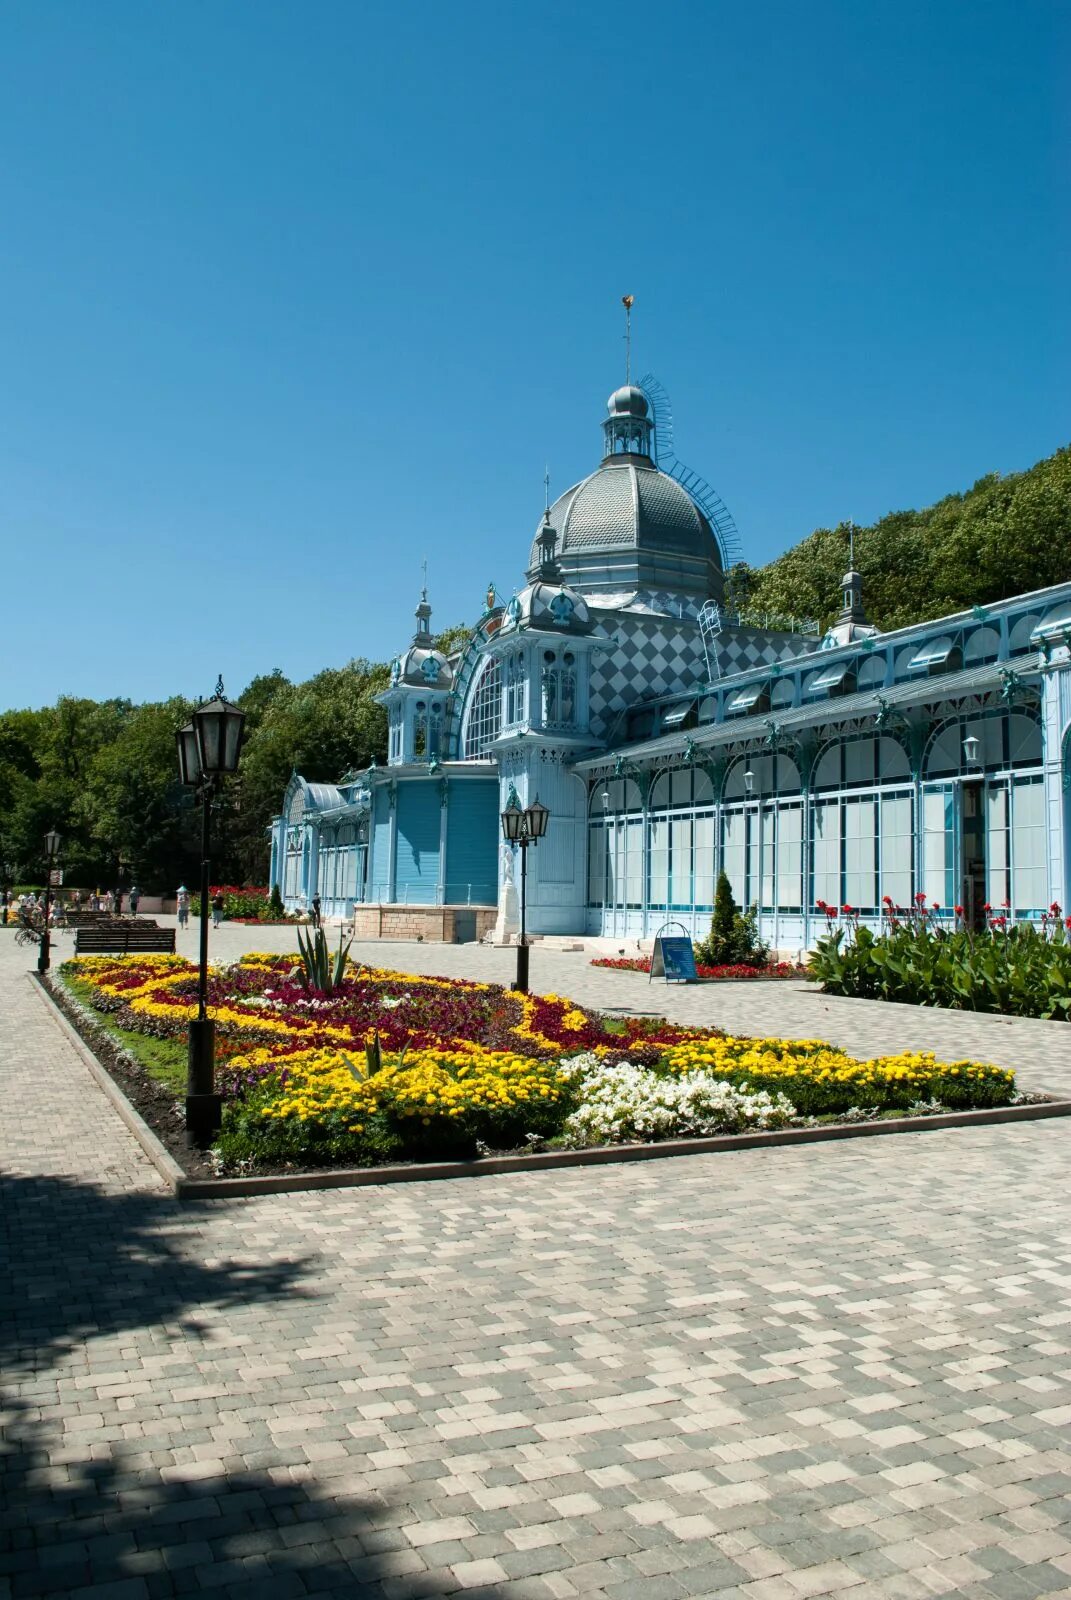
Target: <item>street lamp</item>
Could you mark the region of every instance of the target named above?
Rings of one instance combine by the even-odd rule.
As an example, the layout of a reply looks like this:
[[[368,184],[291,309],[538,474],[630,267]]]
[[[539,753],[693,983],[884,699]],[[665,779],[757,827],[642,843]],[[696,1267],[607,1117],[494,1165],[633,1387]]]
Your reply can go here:
[[[509,802],[501,814],[501,820],[504,838],[510,844],[520,846],[521,856],[520,929],[517,956],[517,977],[512,989],[527,994],[529,986],[529,956],[526,931],[526,861],[528,845],[536,845],[545,834],[550,812],[536,797],[523,812],[515,795],[511,794]]]
[[[49,915],[51,899],[52,875],[59,855],[60,843],[60,835],[56,830],[50,830],[45,836],[46,874],[44,912],[44,923],[40,941],[38,964],[38,973],[43,974],[49,970],[50,962],[50,946]]]
[[[244,713],[225,699],[222,677],[218,678],[213,700],[198,707],[190,723],[177,730],[176,737],[181,782],[199,792],[202,806],[198,1015],[189,1025],[186,1118],[187,1132],[198,1145],[210,1144],[221,1123],[221,1100],[214,1087],[214,1022],[207,1012],[208,936],[210,858],[210,819],[212,798],[223,777],[237,770],[243,735]]]
[[[743,777],[746,792],[749,795],[753,794],[755,787],[755,774],[750,768],[744,772]]]
[[[968,735],[962,740],[962,745],[965,761],[968,766],[974,766],[978,764],[980,743],[979,739],[973,735]]]

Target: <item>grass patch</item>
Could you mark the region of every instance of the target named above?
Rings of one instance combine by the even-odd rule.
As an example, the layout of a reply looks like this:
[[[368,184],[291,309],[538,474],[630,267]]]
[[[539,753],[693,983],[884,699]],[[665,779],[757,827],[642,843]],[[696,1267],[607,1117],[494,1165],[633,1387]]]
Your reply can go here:
[[[60,980],[69,994],[85,1008],[94,1020],[117,1044],[134,1058],[150,1078],[178,1096],[186,1094],[187,1047],[184,1041],[154,1037],[119,1027],[112,1017],[95,1009],[93,1001],[96,992],[90,984],[61,975]]]

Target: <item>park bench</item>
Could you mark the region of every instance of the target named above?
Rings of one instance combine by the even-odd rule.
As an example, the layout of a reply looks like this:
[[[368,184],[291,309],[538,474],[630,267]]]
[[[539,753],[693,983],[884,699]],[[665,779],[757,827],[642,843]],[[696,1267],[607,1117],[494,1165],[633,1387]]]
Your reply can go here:
[[[160,928],[154,922],[140,920],[85,927],[76,929],[75,955],[92,954],[175,953],[175,928]]]

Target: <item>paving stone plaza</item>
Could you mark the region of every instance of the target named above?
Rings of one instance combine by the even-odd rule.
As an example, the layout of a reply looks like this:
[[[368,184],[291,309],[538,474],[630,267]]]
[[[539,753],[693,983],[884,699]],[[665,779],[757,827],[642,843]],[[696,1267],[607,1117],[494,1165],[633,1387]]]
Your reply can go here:
[[[0,1279],[4,1424],[0,1595],[132,1600],[189,1593],[256,1597],[335,1595],[403,1600],[461,1593],[490,1600],[672,1600],[682,1596],[785,1600],[850,1591],[855,1600],[947,1594],[1013,1600],[1071,1593],[1071,1120],[1057,1120],[623,1165],[178,1206],[99,1090],[28,976],[31,954],[0,937],[3,1234],[12,1261]],[[828,1037],[860,1053],[920,1046],[1015,1066],[1024,1086],[1066,1091],[1071,1074],[1064,1027],[825,999],[797,984],[669,990],[587,965],[587,956],[535,949],[533,985],[601,1005],[650,1010],[742,1031]],[[512,952],[424,945],[363,947],[353,953],[381,965],[508,980]],[[293,932],[226,927],[213,937],[213,956],[291,945]]]

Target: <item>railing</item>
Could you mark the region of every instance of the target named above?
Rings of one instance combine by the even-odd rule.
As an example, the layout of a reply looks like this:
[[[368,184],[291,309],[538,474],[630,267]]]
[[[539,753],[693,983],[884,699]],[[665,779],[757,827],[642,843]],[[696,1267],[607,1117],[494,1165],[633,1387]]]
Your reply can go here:
[[[392,893],[390,882],[373,882],[368,887],[368,892],[364,904],[429,906],[456,905],[494,905],[497,900],[497,890],[491,883],[477,884],[470,882],[439,884],[425,892],[407,884]]]

